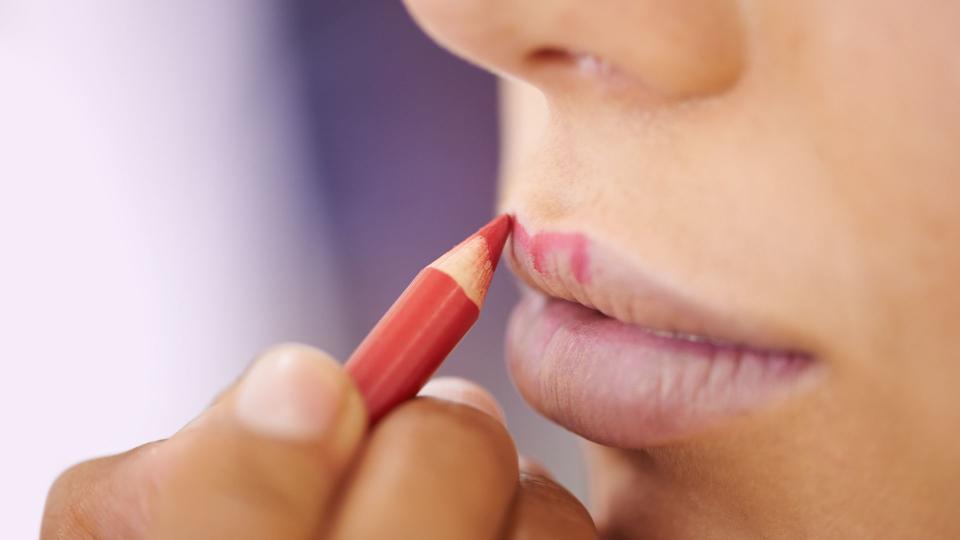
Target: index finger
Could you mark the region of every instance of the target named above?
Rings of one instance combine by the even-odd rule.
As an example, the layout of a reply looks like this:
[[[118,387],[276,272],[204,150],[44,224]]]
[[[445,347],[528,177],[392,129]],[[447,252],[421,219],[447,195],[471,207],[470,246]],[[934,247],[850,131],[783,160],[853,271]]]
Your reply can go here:
[[[516,490],[518,474],[516,450],[504,426],[498,419],[473,407],[440,399],[420,397],[400,406],[382,420],[371,433],[356,469],[349,481],[348,490],[336,517],[337,522],[332,535],[333,539],[376,538],[431,540],[452,539],[465,540],[494,538],[500,534]]]

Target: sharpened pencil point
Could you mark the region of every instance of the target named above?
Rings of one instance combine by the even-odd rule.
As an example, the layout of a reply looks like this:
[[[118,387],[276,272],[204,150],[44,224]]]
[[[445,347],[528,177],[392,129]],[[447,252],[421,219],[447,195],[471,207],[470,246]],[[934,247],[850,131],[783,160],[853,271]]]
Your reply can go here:
[[[483,236],[486,242],[490,261],[493,269],[495,269],[501,256],[502,250],[511,230],[512,218],[507,214],[502,214],[488,223],[477,232],[476,235]]]
[[[345,369],[351,375],[366,403],[371,422],[375,422],[401,402],[413,398],[477,319],[512,224],[511,216],[503,215],[496,218],[422,270],[359,345],[346,363]]]

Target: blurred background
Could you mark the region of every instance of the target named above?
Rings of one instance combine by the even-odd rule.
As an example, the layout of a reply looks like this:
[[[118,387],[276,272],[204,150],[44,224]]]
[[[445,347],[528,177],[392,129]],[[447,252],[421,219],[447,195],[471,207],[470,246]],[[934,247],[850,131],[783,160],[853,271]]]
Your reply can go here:
[[[397,0],[302,0],[116,1],[0,0],[0,319],[4,374],[0,379],[0,420],[4,426],[2,467],[2,538],[36,537],[46,490],[59,472],[73,463],[168,436],[194,416],[268,344],[291,340],[308,342],[344,358],[421,267],[491,218],[497,170],[496,84],[493,78],[445,53],[419,32]],[[576,441],[529,410],[509,382],[503,362],[502,333],[517,291],[508,272],[499,272],[480,321],[441,371],[480,381],[500,399],[522,452],[544,461],[576,494],[585,494]]]

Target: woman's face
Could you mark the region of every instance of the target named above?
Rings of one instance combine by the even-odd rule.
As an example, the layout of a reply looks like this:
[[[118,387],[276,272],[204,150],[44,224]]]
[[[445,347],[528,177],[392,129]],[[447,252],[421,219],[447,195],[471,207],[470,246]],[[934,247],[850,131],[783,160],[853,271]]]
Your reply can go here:
[[[511,321],[508,349],[511,372],[522,394],[541,412],[591,441],[597,523],[613,536],[653,538],[948,537],[960,534],[956,511],[960,488],[960,352],[960,36],[960,2],[679,0],[406,0],[414,15],[434,39],[469,60],[505,76],[502,208],[517,217],[510,263],[530,290]]]

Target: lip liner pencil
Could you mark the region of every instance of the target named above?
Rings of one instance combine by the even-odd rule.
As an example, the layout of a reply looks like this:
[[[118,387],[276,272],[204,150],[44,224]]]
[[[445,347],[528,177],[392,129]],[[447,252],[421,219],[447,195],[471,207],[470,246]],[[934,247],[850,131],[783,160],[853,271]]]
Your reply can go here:
[[[477,319],[511,226],[511,218],[507,215],[501,215],[420,271],[410,284],[364,339],[346,362],[345,369],[351,375],[366,403],[372,424],[400,403],[414,397]]]

